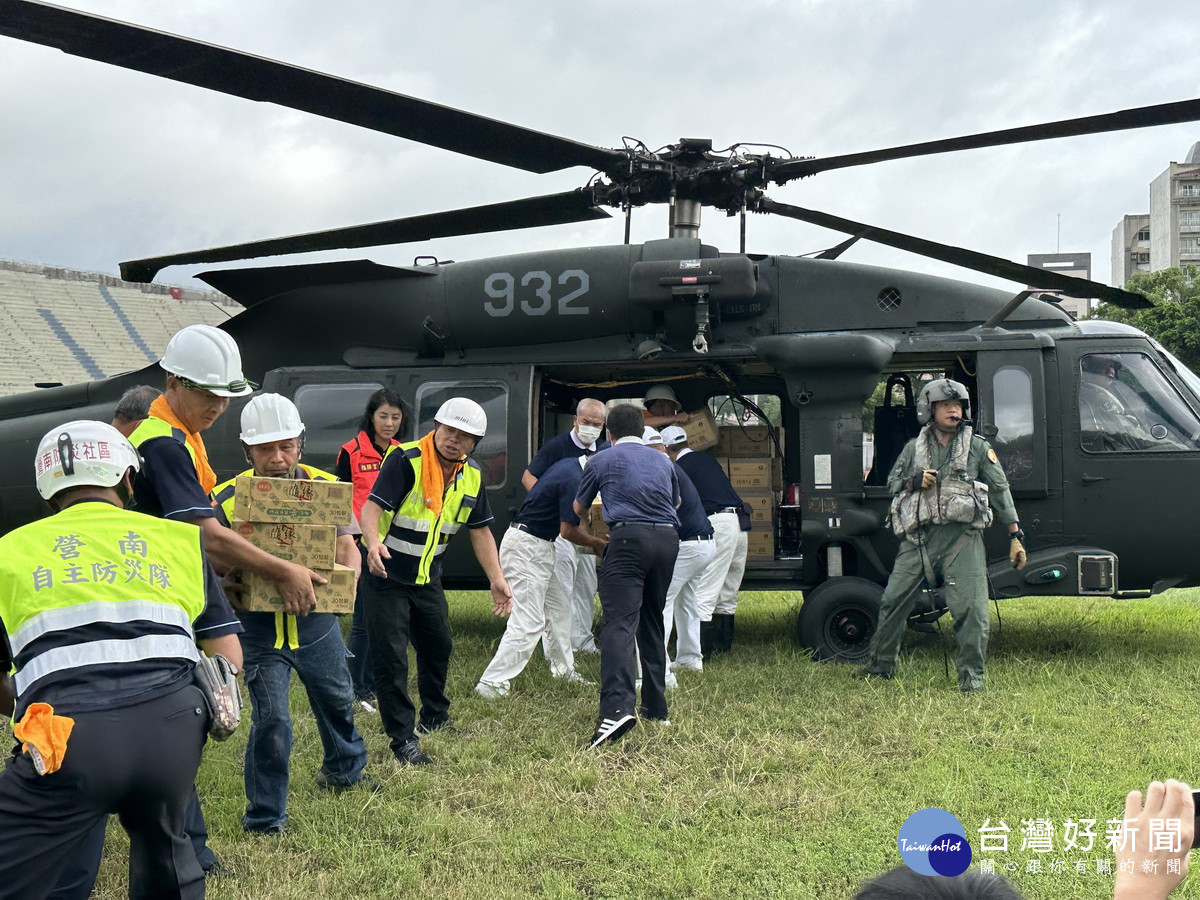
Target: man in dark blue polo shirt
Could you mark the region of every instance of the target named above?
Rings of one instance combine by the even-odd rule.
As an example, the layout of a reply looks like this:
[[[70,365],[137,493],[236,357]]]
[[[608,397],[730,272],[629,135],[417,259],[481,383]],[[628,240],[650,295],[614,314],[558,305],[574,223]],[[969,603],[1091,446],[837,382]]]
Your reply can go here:
[[[691,451],[685,431],[673,426],[663,429],[663,442],[672,458],[686,472],[698,491],[706,513],[715,531],[715,554],[698,587],[699,626],[701,653],[704,658],[731,650],[738,593],[745,568],[748,545],[746,533],[742,529],[738,513],[743,504],[720,463],[708,453]]]
[[[574,544],[561,537],[555,540],[555,575],[567,597],[572,616],[570,630],[571,647],[574,653],[598,654],[593,632],[594,604],[597,582],[595,557],[580,552]],[[589,456],[609,446],[607,441],[601,440],[606,414],[605,404],[597,399],[585,398],[578,402],[571,429],[552,438],[544,444],[523,474],[522,483],[528,492],[552,466],[562,459]]]
[[[574,504],[576,514],[586,516],[592,501],[600,492],[611,537],[599,570],[599,593],[605,620],[602,633],[600,715],[589,749],[623,736],[635,723],[635,654],[640,654],[643,673],[641,715],[645,718],[666,721],[663,609],[679,545],[677,509],[681,499],[675,468],[665,456],[641,443],[644,426],[641,409],[625,404],[610,409],[607,422],[612,447],[593,456],[584,472]]]
[[[502,641],[475,689],[480,696],[491,698],[508,697],[511,681],[524,669],[539,641],[543,640],[553,677],[584,683],[576,669],[570,640],[571,608],[562,584],[555,577],[555,542],[558,537],[601,552],[607,541],[582,531],[573,503],[587,457],[562,459],[550,467],[532,488],[502,540],[499,551],[500,567],[513,593],[513,605]]]

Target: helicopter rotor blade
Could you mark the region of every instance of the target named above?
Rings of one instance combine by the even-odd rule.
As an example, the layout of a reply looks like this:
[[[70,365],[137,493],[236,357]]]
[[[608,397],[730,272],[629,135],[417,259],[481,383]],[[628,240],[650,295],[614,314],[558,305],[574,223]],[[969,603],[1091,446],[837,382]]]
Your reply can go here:
[[[579,165],[602,171],[624,157],[619,151],[593,146],[281,62],[99,16],[29,0],[0,0],[0,35],[52,47],[66,53],[260,102],[268,102],[539,174]]]
[[[1099,299],[1127,309],[1150,308],[1153,304],[1142,295],[1111,287],[1103,284],[1013,262],[1009,260],[884,229],[821,212],[776,202],[764,197],[757,202],[756,211],[776,214],[857,236],[864,240],[872,241],[997,277],[1025,284],[1052,289],[1057,293],[1082,299]]]
[[[1103,114],[1025,126],[875,150],[821,158],[796,159],[772,165],[769,171],[769,178],[780,183],[834,169],[934,154],[1073,136],[1189,122],[1200,120],[1200,98],[1129,109]]]
[[[303,234],[122,262],[120,266],[121,278],[133,282],[151,282],[161,268],[179,264],[235,261],[258,257],[405,243],[439,238],[610,218],[610,214],[595,206],[590,192],[575,190],[562,193]]]

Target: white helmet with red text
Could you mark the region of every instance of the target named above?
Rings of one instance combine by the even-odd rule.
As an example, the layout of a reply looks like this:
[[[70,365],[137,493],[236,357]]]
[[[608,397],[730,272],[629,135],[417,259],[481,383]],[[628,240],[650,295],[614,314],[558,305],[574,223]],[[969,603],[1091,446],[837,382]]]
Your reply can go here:
[[[130,442],[116,429],[107,423],[89,420],[75,420],[53,429],[44,436],[39,445],[35,462],[35,475],[37,489],[42,498],[48,500],[64,489],[83,486],[113,487],[119,484],[127,471],[132,468],[136,473],[140,468],[140,457]]]

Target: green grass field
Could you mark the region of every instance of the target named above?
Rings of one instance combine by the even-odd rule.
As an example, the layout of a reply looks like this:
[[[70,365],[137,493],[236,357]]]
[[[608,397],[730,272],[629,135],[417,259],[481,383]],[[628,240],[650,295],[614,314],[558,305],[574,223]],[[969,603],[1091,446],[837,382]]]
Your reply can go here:
[[[1104,821],[1122,813],[1124,794],[1158,777],[1197,782],[1196,685],[1200,661],[1200,591],[1175,591],[1150,600],[1060,599],[1005,601],[992,616],[992,651],[986,693],[962,696],[944,670],[943,646],[953,646],[945,620],[943,642],[916,649],[896,682],[857,682],[845,666],[814,663],[792,640],[797,594],[742,594],[735,653],[712,662],[704,674],[681,673],[668,727],[638,726],[620,744],[596,753],[579,749],[595,724],[597,689],[553,682],[539,653],[508,700],[484,701],[470,691],[503,631],[482,593],[450,596],[456,643],[450,685],[456,727],[423,740],[436,765],[418,770],[394,766],[376,717],[359,716],[382,792],[325,795],[312,782],[322,756],[317,733],[297,681],[291,699],[296,731],[287,832],[280,838],[249,837],[241,831],[241,760],[248,723],[225,745],[209,745],[198,781],[215,850],[238,877],[209,884],[215,898],[402,897],[647,897],[728,896],[847,897],[863,879],[898,864],[898,827],[915,810],[936,805],[959,816],[979,859],[977,828],[1002,819],[1010,829],[1008,851],[987,854],[1028,898],[1106,897],[1112,879],[1096,870],[1107,859]],[[113,826],[96,897],[123,897],[126,889],[124,833]],[[1067,819],[1098,819],[1096,845],[1089,853],[1062,849],[1063,822]],[[1022,851],[1022,819],[1054,822],[1053,852]],[[597,658],[582,657],[581,670],[594,676]],[[1187,882],[1174,896],[1200,896]]]

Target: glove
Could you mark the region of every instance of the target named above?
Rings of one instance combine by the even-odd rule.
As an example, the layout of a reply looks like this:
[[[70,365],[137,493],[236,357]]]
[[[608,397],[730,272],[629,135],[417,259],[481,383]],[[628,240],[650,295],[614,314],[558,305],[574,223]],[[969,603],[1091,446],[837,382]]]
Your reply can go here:
[[[921,473],[917,474],[908,479],[905,485],[906,489],[910,491],[932,487],[936,481],[937,475],[937,470],[930,469],[926,469]]]
[[[1015,569],[1020,570],[1024,569],[1027,563],[1027,553],[1021,541],[1015,538],[1010,540],[1010,551],[1009,556],[1010,562]]]

